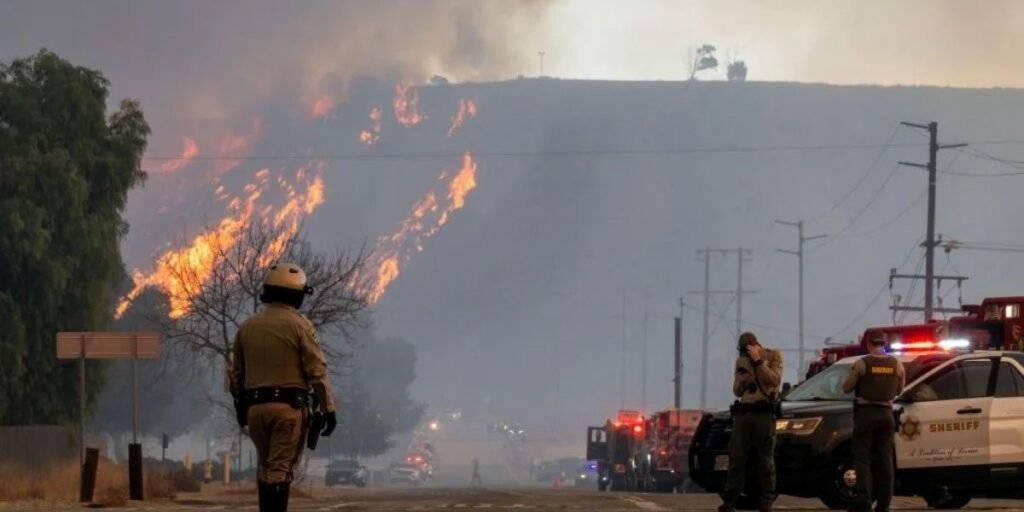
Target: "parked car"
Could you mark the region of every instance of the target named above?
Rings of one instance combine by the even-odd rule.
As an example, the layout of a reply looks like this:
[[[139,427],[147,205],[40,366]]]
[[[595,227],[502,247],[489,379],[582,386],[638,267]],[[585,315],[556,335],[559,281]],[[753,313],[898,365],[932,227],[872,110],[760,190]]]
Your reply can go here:
[[[391,484],[404,484],[418,486],[422,484],[426,479],[426,475],[417,465],[409,463],[394,464],[389,471],[389,480]]]
[[[596,488],[598,481],[597,463],[589,460],[587,463],[578,469],[574,476],[574,481],[575,487]]]
[[[545,461],[541,463],[536,472],[536,478],[538,482],[551,483],[558,479],[564,482],[567,478],[573,478],[578,475],[578,470],[582,467],[587,464],[586,460],[578,458],[563,458],[550,461]]]
[[[325,485],[329,486],[340,485],[354,485],[358,487],[363,487],[367,484],[368,474],[368,470],[356,460],[352,459],[333,460],[328,466],[325,478]]]

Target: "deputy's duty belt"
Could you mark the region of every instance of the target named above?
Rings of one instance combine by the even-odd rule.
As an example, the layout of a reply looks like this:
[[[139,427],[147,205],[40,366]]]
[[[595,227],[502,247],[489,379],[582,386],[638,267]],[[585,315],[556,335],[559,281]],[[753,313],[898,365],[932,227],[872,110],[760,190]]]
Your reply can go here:
[[[297,408],[301,408],[309,405],[309,393],[305,390],[297,388],[259,388],[245,391],[245,400],[248,405],[253,405],[269,403],[285,403]]]
[[[751,403],[746,403],[737,401],[732,404],[730,409],[733,414],[742,413],[775,413],[775,405],[768,401],[763,401]]]

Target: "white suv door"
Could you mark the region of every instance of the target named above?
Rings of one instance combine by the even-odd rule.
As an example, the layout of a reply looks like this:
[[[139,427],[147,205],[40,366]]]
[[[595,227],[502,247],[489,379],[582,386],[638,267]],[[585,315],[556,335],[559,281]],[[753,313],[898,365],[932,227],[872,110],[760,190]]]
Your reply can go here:
[[[1024,460],[1024,373],[1024,367],[1014,358],[1004,356],[1000,363],[990,421],[991,465],[1021,464]],[[1017,471],[1015,466],[1005,466],[1002,470],[994,467],[992,471]]]
[[[995,383],[993,371],[999,359],[990,357],[980,357],[954,360],[937,368],[905,392],[902,398],[909,398],[909,402],[901,400],[897,407],[903,407],[900,428],[896,440],[897,465],[900,469],[921,468],[938,468],[952,466],[988,465],[990,456],[990,428],[988,419],[991,413]]]

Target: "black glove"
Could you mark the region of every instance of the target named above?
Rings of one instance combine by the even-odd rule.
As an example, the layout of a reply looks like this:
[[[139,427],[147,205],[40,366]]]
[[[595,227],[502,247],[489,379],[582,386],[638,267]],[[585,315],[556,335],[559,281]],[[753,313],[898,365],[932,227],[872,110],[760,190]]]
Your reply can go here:
[[[236,415],[236,419],[238,423],[240,428],[245,428],[247,425],[247,418],[248,406],[246,405],[240,400],[237,397],[234,401],[234,407]]]
[[[320,413],[321,417],[320,424],[324,426],[320,434],[324,437],[327,437],[331,435],[337,426],[337,416],[334,410]]]

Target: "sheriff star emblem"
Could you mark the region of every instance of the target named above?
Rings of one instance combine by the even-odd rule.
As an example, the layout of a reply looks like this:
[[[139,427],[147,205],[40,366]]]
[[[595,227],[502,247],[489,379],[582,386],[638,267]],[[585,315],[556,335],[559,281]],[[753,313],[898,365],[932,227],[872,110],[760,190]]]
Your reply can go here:
[[[903,418],[898,434],[901,437],[908,441],[912,441],[919,437],[921,433],[919,422],[917,419],[912,416],[907,416]]]

